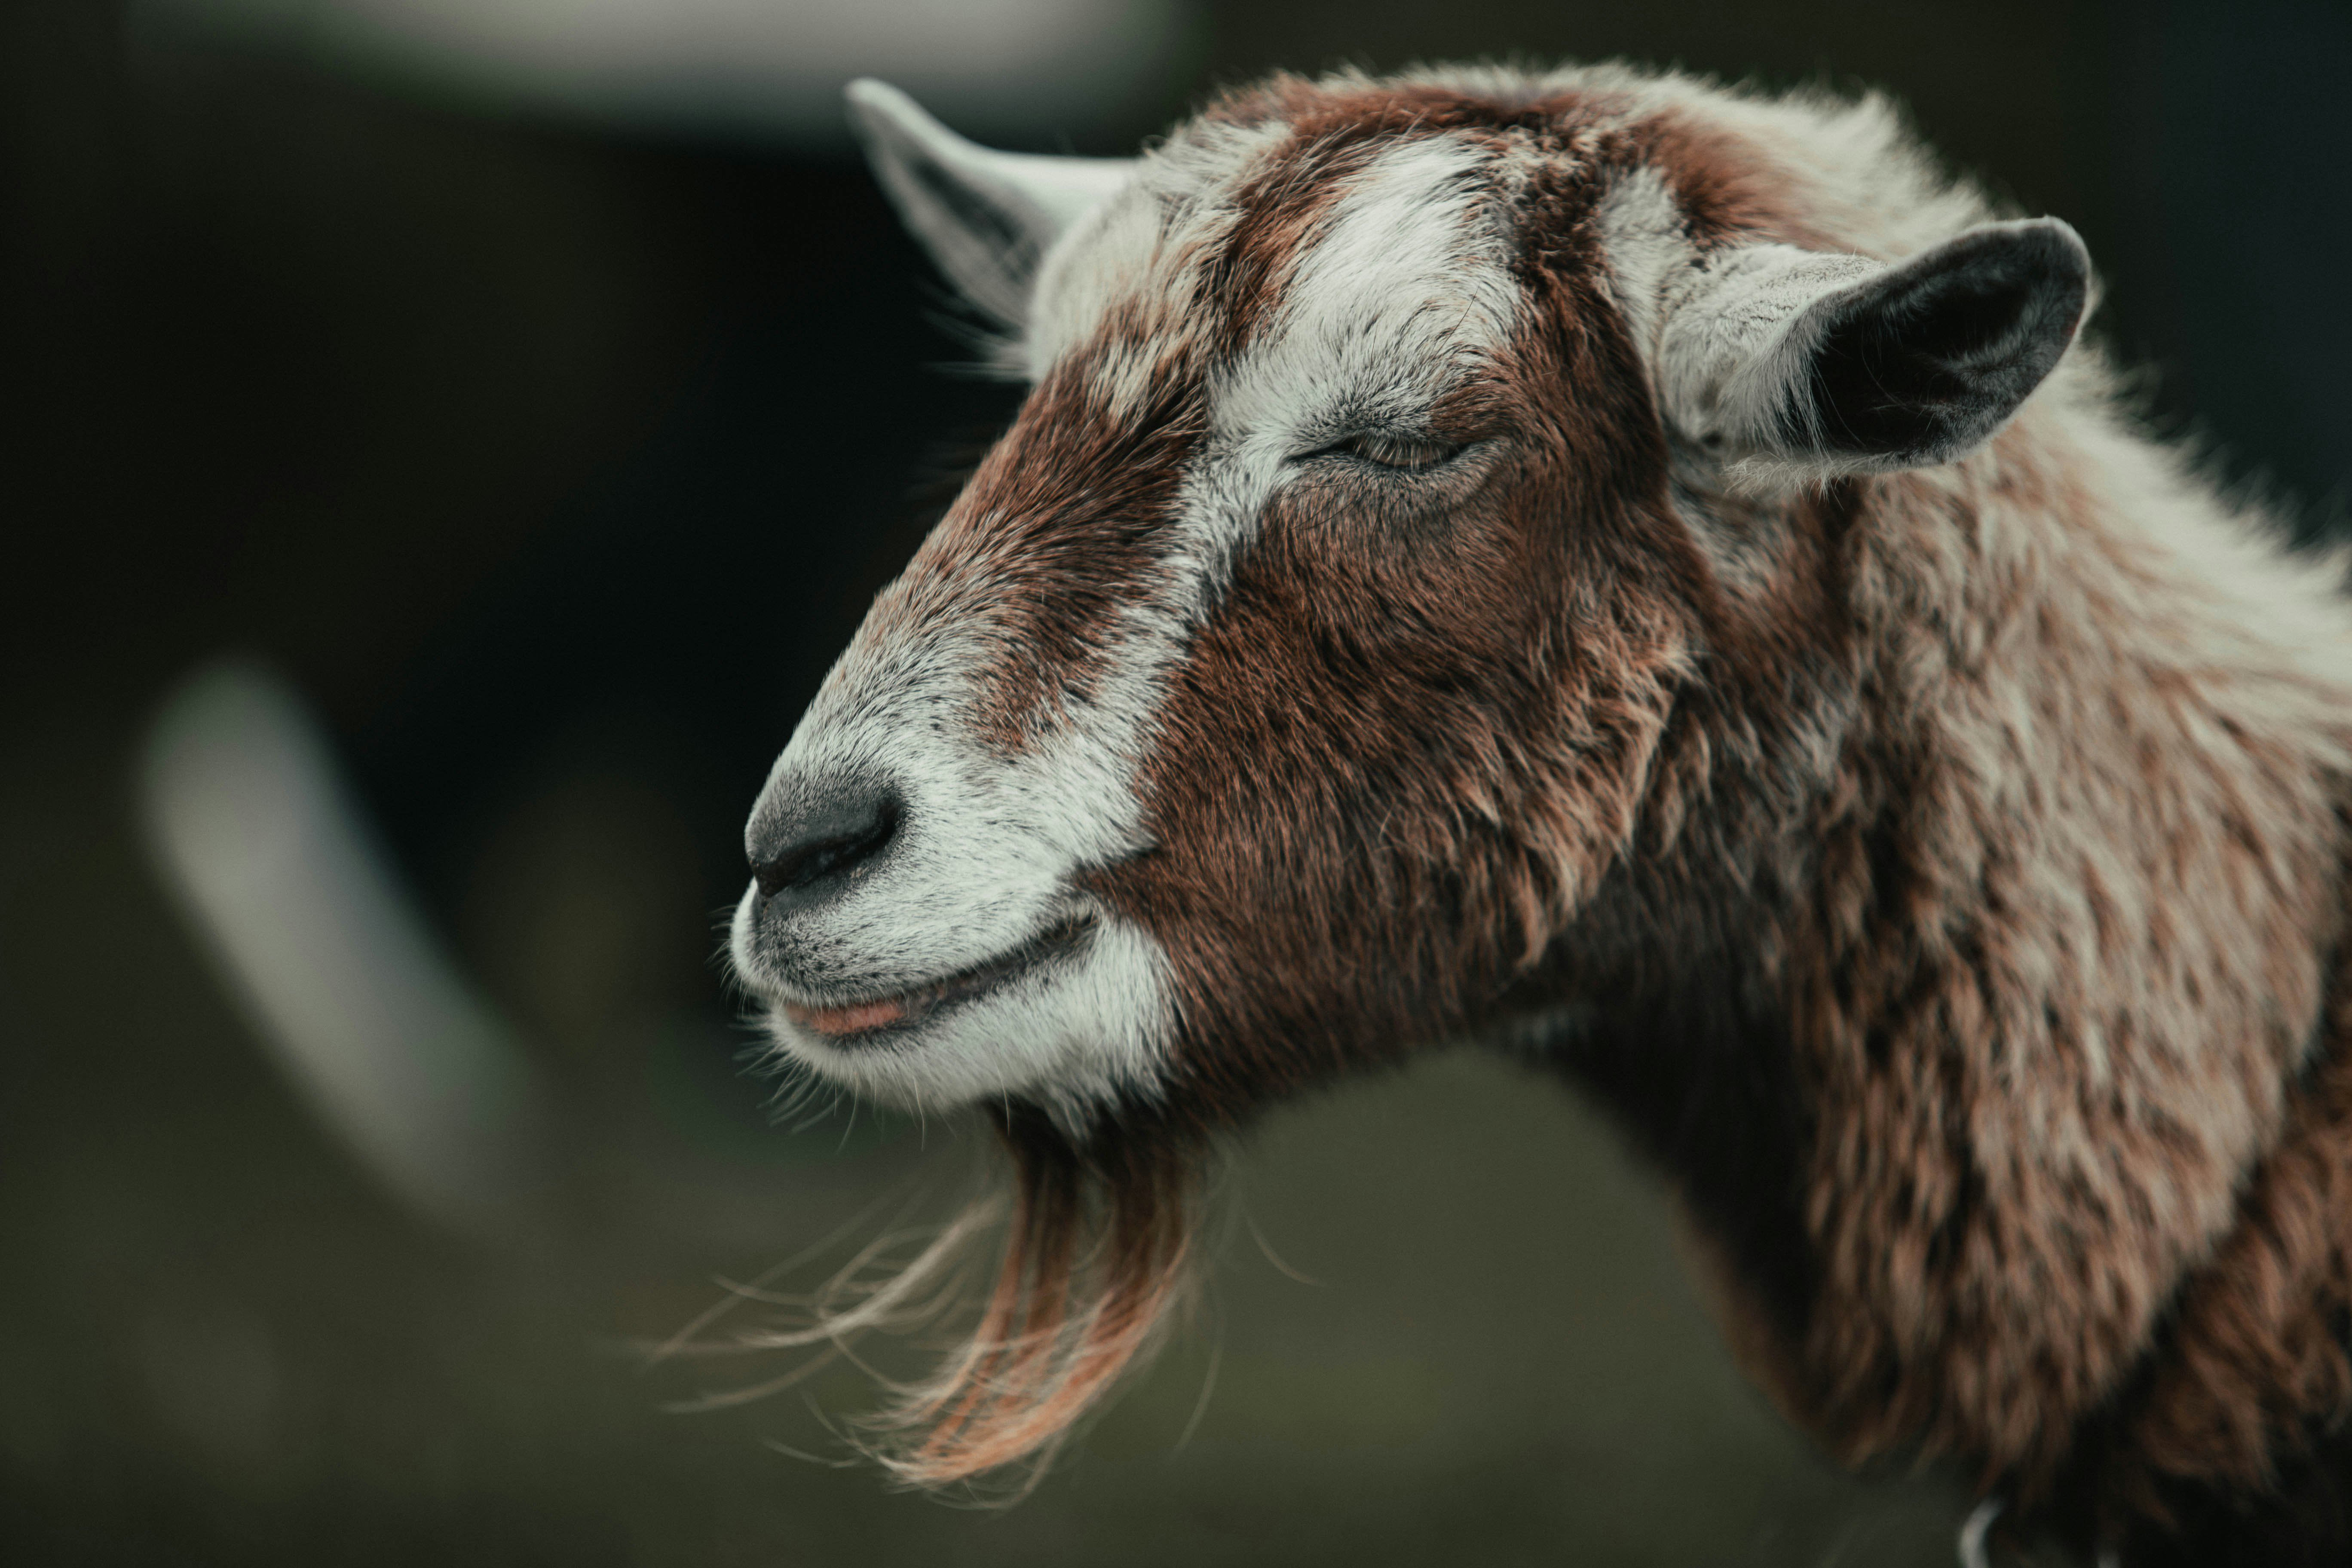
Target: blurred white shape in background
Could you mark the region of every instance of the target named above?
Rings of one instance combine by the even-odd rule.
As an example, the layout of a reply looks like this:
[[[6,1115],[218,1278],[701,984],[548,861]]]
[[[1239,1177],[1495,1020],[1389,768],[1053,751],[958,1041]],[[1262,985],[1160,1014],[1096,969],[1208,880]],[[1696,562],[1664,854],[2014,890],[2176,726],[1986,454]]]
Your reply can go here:
[[[596,116],[846,145],[840,90],[855,76],[884,76],[967,131],[1016,139],[1132,115],[1135,102],[1157,115],[1196,15],[1192,0],[133,0],[132,23],[152,33],[177,26],[279,47],[333,63],[456,88],[499,102],[534,104]]]
[[[252,667],[226,663],[200,671],[168,700],[148,731],[140,795],[151,854],[251,1024],[317,1115],[393,1193],[430,1219],[479,1236],[510,1231],[529,1218],[543,1180],[542,1114],[534,1079],[517,1041],[439,951],[367,836],[359,812],[310,717],[282,682]]]

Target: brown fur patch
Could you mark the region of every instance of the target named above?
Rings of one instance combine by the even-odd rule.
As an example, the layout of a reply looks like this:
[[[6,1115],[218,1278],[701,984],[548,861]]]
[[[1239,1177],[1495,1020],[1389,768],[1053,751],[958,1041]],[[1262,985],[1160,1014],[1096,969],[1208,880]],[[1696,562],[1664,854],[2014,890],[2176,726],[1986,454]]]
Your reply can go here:
[[[2352,1055],[2338,1046],[2298,1087],[2287,1127],[2239,1204],[2236,1226],[2180,1292],[2158,1370],[2137,1406],[2107,1484],[2118,1511],[2167,1516],[2158,1479],[2217,1481],[2243,1498],[2258,1494],[2319,1429],[2337,1426],[2352,1410],[2352,1361],[2347,1354],[2347,1318],[2352,1309]],[[2352,975],[2338,968],[2325,1037],[2331,1042],[2352,1040]]]
[[[1791,173],[1763,160],[1730,132],[1682,110],[1664,109],[1638,114],[1621,129],[1612,129],[1596,151],[1598,159],[1618,169],[1654,168],[1664,178],[1685,220],[1692,242],[1702,249],[1761,239],[1831,252],[1845,248],[1811,219],[1802,188]]]
[[[1133,318],[1115,311],[1097,342],[1071,354],[1029,395],[1012,428],[984,458],[971,483],[875,611],[872,636],[912,636],[924,625],[955,625],[982,633],[987,642],[976,728],[1007,753],[1023,750],[1034,728],[1055,724],[1070,704],[1089,701],[1126,611],[1152,595],[1185,459],[1202,432],[1204,402],[1198,353],[1155,340]],[[1112,409],[1096,384],[1105,359],[1139,356],[1150,366],[1138,407]]]

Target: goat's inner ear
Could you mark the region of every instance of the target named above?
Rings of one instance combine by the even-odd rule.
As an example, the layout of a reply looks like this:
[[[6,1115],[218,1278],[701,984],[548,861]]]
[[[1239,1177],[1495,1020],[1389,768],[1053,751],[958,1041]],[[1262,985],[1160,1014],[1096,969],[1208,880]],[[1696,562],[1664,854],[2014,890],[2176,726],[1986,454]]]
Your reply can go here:
[[[2088,292],[2088,259],[2079,239],[2062,223],[2041,221],[1988,226],[1816,300],[1791,325],[1789,346],[1806,350],[1805,365],[1787,387],[1779,432],[1787,447],[1879,467],[1907,467],[1951,460],[1987,441],[2054,367],[2077,331]]]

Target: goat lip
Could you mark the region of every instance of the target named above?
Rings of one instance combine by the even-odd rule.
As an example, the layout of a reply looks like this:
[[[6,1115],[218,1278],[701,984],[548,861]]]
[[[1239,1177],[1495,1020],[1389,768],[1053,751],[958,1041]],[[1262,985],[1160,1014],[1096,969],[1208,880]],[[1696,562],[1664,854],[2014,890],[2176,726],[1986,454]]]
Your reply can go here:
[[[901,993],[828,1005],[784,1001],[779,1009],[793,1025],[844,1045],[913,1028],[940,1008],[971,1002],[1076,947],[1092,922],[1082,916],[1060,923],[999,957]]]

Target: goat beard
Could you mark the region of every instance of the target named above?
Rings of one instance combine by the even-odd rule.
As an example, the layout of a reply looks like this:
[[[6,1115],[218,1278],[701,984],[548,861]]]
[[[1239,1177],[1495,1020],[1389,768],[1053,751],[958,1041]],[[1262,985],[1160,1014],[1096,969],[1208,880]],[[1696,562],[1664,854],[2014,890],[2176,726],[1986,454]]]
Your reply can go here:
[[[1017,1106],[989,1110],[1012,1160],[1013,1210],[995,1278],[976,1327],[934,1378],[908,1389],[898,1405],[873,1419],[877,1458],[900,1479],[924,1487],[950,1486],[1027,1460],[1038,1475],[1078,1420],[1157,1346],[1188,1281],[1197,1225],[1199,1157],[1194,1140],[1164,1126],[1122,1124],[1076,1142],[1043,1115]],[[909,1271],[926,1271],[974,1230],[960,1221]]]

